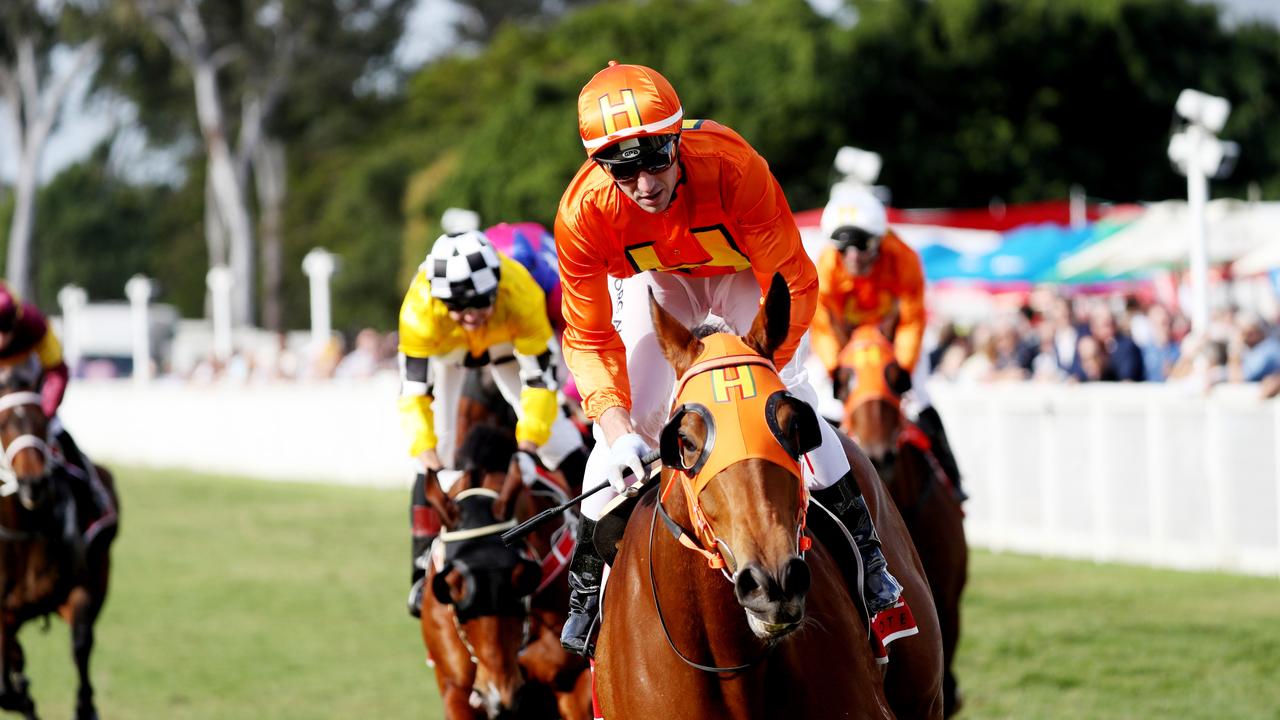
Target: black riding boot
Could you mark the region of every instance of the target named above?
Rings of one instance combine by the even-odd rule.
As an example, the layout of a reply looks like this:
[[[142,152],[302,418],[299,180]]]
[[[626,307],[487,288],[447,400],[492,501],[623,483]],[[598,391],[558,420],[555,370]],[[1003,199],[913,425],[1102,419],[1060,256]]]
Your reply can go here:
[[[886,561],[866,503],[850,471],[832,486],[813,492],[813,498],[835,514],[854,538],[864,565],[864,594],[870,615],[892,607],[896,602],[902,591],[901,585],[888,570]]]
[[[561,634],[562,645],[568,652],[591,657],[594,651],[593,634],[596,628],[599,611],[599,599],[604,563],[597,553],[592,540],[596,522],[583,517],[579,527],[577,543],[569,571],[568,580],[571,591],[569,613]]]
[[[939,415],[934,407],[928,406],[920,411],[917,418],[917,425],[923,430],[930,441],[931,450],[953,485],[958,499],[962,501],[968,497],[962,489],[960,473],[957,462],[952,451],[943,425]]]
[[[412,536],[411,541],[412,564],[411,585],[407,602],[409,614],[415,618],[420,618],[424,592],[426,570],[430,561],[429,552],[439,530],[439,519],[425,498],[425,474],[418,473],[411,495],[410,519]]]
[[[65,471],[60,474],[72,484],[71,490],[78,503],[82,504],[82,512],[87,516],[95,519],[101,516],[108,508],[104,507],[105,498],[100,498],[95,488],[96,470],[89,458],[84,455],[74,440],[64,427],[55,434],[54,439],[61,451]]]
[[[411,578],[411,587],[407,601],[409,614],[415,618],[420,618],[425,588],[425,580],[427,564],[430,560],[429,551],[436,536],[413,536],[412,541],[412,550],[413,556]]]

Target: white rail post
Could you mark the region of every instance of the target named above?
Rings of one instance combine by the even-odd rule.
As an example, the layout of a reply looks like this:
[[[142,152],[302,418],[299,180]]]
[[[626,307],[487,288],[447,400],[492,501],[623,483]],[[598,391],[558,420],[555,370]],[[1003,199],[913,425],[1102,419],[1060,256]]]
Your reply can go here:
[[[318,350],[328,342],[332,330],[330,295],[330,280],[337,268],[336,256],[321,248],[314,248],[303,259],[302,268],[309,278],[310,283],[311,331],[311,343],[313,350]]]
[[[132,375],[135,382],[145,384],[152,378],[150,343],[149,312],[148,308],[153,288],[153,281],[140,274],[135,274],[126,282],[125,291],[131,306],[132,345],[133,368]]]
[[[87,293],[84,289],[71,283],[61,288],[56,296],[62,311],[63,320],[62,337],[65,359],[73,375],[76,374],[83,357],[83,312],[87,302]]]
[[[234,284],[234,279],[230,269],[224,265],[218,265],[208,271],[206,281],[211,294],[211,304],[214,352],[217,359],[225,363],[231,358],[233,351],[232,328],[232,302],[231,291]]]

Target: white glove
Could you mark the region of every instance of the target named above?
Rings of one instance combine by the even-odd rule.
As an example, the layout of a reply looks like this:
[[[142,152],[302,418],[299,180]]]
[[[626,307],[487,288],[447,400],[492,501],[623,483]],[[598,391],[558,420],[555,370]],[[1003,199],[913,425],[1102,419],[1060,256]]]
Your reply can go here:
[[[629,433],[616,439],[610,446],[609,465],[606,472],[608,481],[615,491],[622,493],[627,490],[628,485],[641,482],[648,477],[642,458],[651,451],[645,440],[635,433]],[[623,475],[626,469],[630,469],[632,474],[629,478]]]
[[[532,485],[538,478],[536,463],[532,455],[526,452],[519,451],[515,454],[523,483],[527,486]]]

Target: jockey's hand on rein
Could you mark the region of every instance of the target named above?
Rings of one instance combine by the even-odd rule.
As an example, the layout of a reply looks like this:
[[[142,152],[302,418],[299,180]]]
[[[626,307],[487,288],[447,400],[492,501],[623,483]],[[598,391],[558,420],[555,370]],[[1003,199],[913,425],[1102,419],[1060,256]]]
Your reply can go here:
[[[885,368],[884,374],[886,382],[890,390],[900,396],[912,389],[912,379],[910,373],[895,361],[891,361]]]
[[[624,493],[630,484],[642,482],[648,475],[642,458],[652,450],[637,433],[628,433],[617,438],[610,447],[609,466],[607,470],[607,480],[616,492]],[[629,469],[632,475],[624,478],[624,472]]]

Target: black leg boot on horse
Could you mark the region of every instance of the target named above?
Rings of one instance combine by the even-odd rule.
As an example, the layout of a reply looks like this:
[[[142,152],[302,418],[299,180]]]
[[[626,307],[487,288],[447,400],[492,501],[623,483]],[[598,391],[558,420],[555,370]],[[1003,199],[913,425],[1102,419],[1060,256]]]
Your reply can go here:
[[[440,524],[439,516],[433,508],[428,505],[425,496],[425,475],[420,473],[416,477],[412,493],[410,514],[412,534],[411,545],[412,560],[411,585],[407,601],[409,614],[415,618],[420,618],[425,586],[426,570],[430,561],[429,552],[434,541],[439,532]]]
[[[583,517],[580,522],[576,546],[569,570],[568,581],[570,589],[569,613],[561,633],[561,644],[568,652],[590,657],[594,651],[593,635],[598,625],[600,594],[604,564],[595,547],[593,540],[596,522]]]
[[[901,594],[902,587],[889,571],[868,508],[851,471],[830,487],[814,491],[812,497],[837,516],[840,521],[854,538],[864,567],[864,582],[863,593],[871,616],[894,605]]]
[[[940,417],[935,408],[931,405],[921,410],[916,419],[916,423],[929,439],[931,450],[953,485],[957,499],[962,502],[968,498],[962,488],[960,472]]]
[[[69,433],[58,422],[52,431],[54,441],[62,455],[63,472],[59,473],[69,484],[77,503],[82,505],[84,516],[94,520],[101,517],[107,510],[96,486],[96,471],[90,459],[85,456]]]

